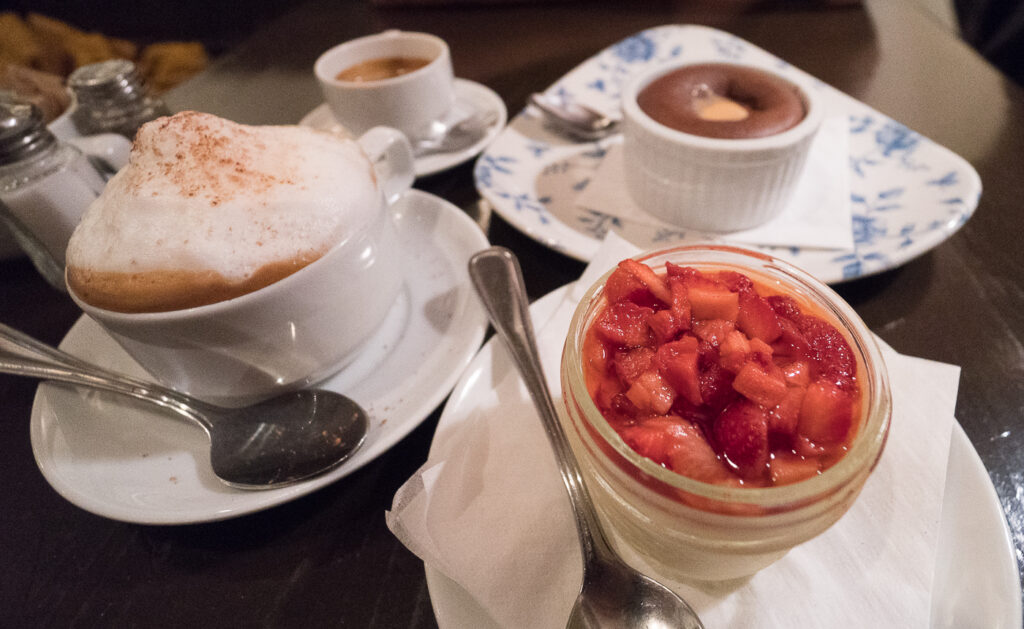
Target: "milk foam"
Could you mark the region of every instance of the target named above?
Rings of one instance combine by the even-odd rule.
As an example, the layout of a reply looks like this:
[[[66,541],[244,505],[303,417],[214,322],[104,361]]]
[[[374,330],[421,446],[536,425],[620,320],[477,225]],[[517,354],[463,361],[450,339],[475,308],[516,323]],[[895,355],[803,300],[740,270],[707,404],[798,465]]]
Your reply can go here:
[[[70,240],[67,252],[67,266],[92,272],[131,273],[174,271],[217,273],[229,281],[244,281],[262,268],[298,259],[314,259],[366,227],[380,210],[380,193],[370,164],[357,142],[299,126],[246,126],[198,112],[185,112],[145,124],[137,134],[128,165],[109,181],[100,196],[90,205]]]

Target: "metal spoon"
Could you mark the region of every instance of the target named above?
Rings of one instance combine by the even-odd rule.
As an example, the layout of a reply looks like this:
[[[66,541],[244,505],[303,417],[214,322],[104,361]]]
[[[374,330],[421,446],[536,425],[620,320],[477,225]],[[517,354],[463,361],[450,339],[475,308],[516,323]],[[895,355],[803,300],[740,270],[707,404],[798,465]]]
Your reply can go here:
[[[498,334],[505,342],[532,396],[555,454],[561,475],[569,496],[578,531],[583,558],[583,583],[567,624],[568,628],[632,627],[702,629],[703,625],[694,611],[685,601],[663,585],[641,574],[623,562],[611,547],[602,529],[576,460],[556,416],[556,411],[544,378],[533,333],[524,283],[518,261],[512,252],[500,247],[493,247],[473,255],[469,263],[469,273]]]
[[[298,390],[243,408],[226,408],[208,404],[167,388],[106,370],[43,343],[0,323],[0,372],[58,381],[119,393],[152,403],[188,418],[205,429],[211,440],[210,459],[214,473],[229,486],[245,489],[270,489],[308,479],[333,469],[352,455],[363,443],[368,427],[366,411],[346,396],[323,390]]]
[[[591,141],[605,137],[617,131],[619,121],[582,104],[560,101],[541,93],[535,93],[530,96],[529,102],[536,107],[544,114],[547,121],[558,130],[576,139]]]
[[[468,148],[478,143],[485,135],[498,118],[498,113],[493,110],[483,110],[466,117],[453,124],[444,122],[439,120],[432,122],[426,136],[412,140],[413,153],[417,158],[437,153],[454,153]]]

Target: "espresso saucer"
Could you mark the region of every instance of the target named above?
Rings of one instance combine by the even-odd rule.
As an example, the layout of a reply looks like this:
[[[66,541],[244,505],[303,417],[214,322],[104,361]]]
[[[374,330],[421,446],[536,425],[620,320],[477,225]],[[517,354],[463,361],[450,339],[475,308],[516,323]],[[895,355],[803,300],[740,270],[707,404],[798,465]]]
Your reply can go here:
[[[30,433],[34,456],[44,477],[56,491],[72,503],[92,513],[117,520],[147,524],[178,524],[222,520],[269,508],[317,490],[344,477],[378,457],[414,429],[444,400],[482,343],[488,320],[472,289],[466,268],[471,255],[489,245],[480,228],[459,208],[431,194],[411,189],[394,206],[406,283],[398,300],[360,355],[340,372],[318,386],[346,394],[368,411],[371,425],[365,443],[348,462],[327,474],[296,485],[262,491],[239,490],[224,485],[214,475],[209,462],[209,443],[203,431],[182,419],[126,397],[47,382],[38,387],[31,414]],[[146,379],[147,375],[96,322],[82,316],[67,334],[60,348],[108,368]]]
[[[454,84],[456,102],[443,121],[454,123],[478,112],[493,111],[497,116],[487,132],[477,143],[467,148],[457,151],[429,154],[415,159],[415,173],[417,177],[424,177],[452,168],[473,158],[485,149],[497,136],[505,126],[507,119],[507,110],[501,98],[492,90],[486,86],[469,80],[456,78]],[[343,127],[335,118],[325,102],[317,107],[301,119],[299,124],[322,130],[330,130]]]

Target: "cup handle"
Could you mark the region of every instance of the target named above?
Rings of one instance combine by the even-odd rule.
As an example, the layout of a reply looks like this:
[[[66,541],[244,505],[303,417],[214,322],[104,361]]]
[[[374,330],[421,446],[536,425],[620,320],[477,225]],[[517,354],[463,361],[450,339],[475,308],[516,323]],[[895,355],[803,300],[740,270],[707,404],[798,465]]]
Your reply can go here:
[[[369,158],[378,178],[382,182],[381,187],[388,204],[392,204],[407,190],[412,186],[415,178],[415,166],[412,148],[407,138],[401,131],[388,127],[378,126],[366,132],[357,140]]]

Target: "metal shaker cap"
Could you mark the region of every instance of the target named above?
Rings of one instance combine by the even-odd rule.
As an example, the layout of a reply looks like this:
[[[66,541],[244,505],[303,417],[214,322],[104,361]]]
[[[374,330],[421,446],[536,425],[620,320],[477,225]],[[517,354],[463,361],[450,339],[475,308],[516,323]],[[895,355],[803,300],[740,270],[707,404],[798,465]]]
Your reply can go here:
[[[78,68],[68,77],[68,85],[74,92],[80,103],[89,103],[107,101],[121,101],[144,97],[145,92],[141,79],[134,63],[124,59],[116,59],[86,65]]]
[[[7,99],[0,99],[0,165],[15,163],[46,149],[56,142],[56,138],[45,126],[41,110],[33,104],[19,100]]]

